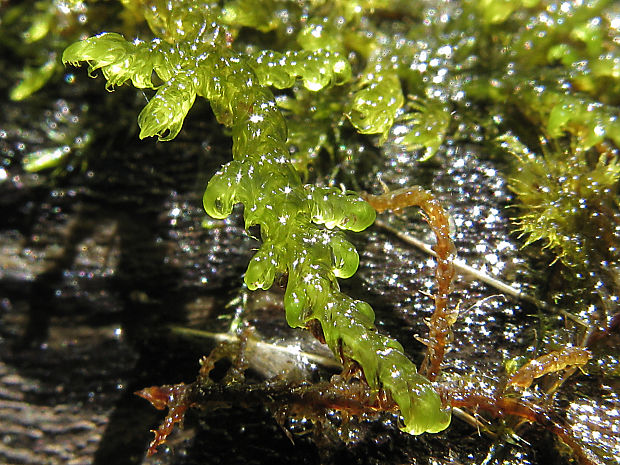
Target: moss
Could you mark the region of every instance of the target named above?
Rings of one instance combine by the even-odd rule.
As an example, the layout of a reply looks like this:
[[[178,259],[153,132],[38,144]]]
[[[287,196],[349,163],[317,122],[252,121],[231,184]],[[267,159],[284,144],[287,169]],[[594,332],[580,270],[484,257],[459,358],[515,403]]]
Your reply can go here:
[[[22,69],[9,94],[10,100],[19,101],[26,99],[41,89],[49,82],[62,76],[63,68],[60,58],[63,49],[73,42],[84,36],[89,29],[91,13],[98,17],[96,21],[114,21],[116,8],[99,8],[81,1],[73,1],[38,0],[15,3],[0,13],[2,18],[2,27],[0,31],[0,40],[7,49],[12,59],[21,64]]]
[[[361,231],[371,225],[375,217],[374,209],[353,192],[302,184],[299,174],[288,160],[286,122],[269,87],[289,88],[299,81],[308,91],[317,92],[327,87],[345,84],[351,79],[351,66],[343,54],[325,49],[277,51],[264,50],[249,54],[234,51],[229,45],[225,25],[239,19],[238,27],[265,23],[265,18],[237,12],[242,2],[236,2],[222,11],[214,6],[198,6],[193,2],[184,2],[183,8],[175,8],[147,18],[155,32],[163,28],[163,35],[148,42],[126,40],[118,34],[106,33],[75,43],[63,53],[63,62],[76,64],[87,60],[91,73],[101,68],[109,89],[129,81],[137,88],[155,88],[156,93],[139,115],[140,137],[158,136],[162,142],[176,137],[197,95],[208,100],[218,120],[232,129],[233,157],[209,182],[204,195],[204,208],[212,218],[226,218],[236,203],[243,203],[246,227],[260,225],[262,244],[248,266],[244,280],[250,289],[269,289],[277,275],[287,273],[288,281],[285,298],[286,319],[292,327],[306,327],[313,319],[320,322],[326,342],[332,350],[360,363],[369,386],[388,390],[401,408],[405,430],[414,434],[440,431],[448,426],[450,417],[429,381],[421,376],[395,340],[377,333],[374,327],[374,313],[368,304],[354,300],[340,292],[337,279],[350,277],[355,273],[359,260],[356,250],[339,230]],[[348,116],[361,133],[387,133],[403,100],[400,83],[395,74],[369,75],[359,82]],[[309,45],[303,30],[299,39]],[[162,83],[155,86],[153,75]]]
[[[424,154],[420,161],[425,161],[432,157],[437,151],[443,142],[450,122],[450,112],[448,106],[439,101],[431,100],[423,101],[413,98],[408,106],[409,111],[397,120],[403,124],[396,128],[394,132],[396,136],[395,142],[399,144],[403,144],[408,151],[412,151],[424,149]]]
[[[466,135],[462,127],[477,127],[477,134],[505,134],[498,140],[502,155],[517,154],[513,186],[521,214],[515,219],[528,244],[539,242],[550,249],[568,266],[588,266],[607,245],[600,237],[615,237],[612,226],[598,218],[617,215],[618,146],[619,136],[617,98],[620,81],[617,51],[617,8],[611,1],[571,2],[500,0],[445,2],[435,7],[424,2],[372,1],[301,2],[242,0],[221,3],[195,0],[123,2],[125,20],[136,30],[143,19],[152,33],[142,32],[144,39],[128,41],[122,34],[106,32],[75,43],[64,51],[63,62],[77,64],[87,61],[91,74],[101,70],[108,89],[128,83],[154,93],[138,117],[141,138],[157,136],[163,142],[176,137],[197,97],[208,101],[218,121],[229,129],[233,138],[232,159],[210,180],[204,195],[205,211],[214,218],[226,218],[236,203],[243,203],[246,226],[260,226],[262,245],[250,262],[244,279],[250,289],[268,289],[279,275],[288,275],[285,303],[288,324],[300,328],[319,320],[327,343],[334,351],[360,363],[370,387],[386,389],[399,404],[407,432],[441,431],[450,421],[430,383],[418,373],[398,342],[377,332],[371,307],[340,292],[338,279],[354,275],[360,258],[343,231],[360,232],[373,223],[375,212],[354,192],[302,182],[321,149],[333,152],[342,126],[381,144],[391,137],[410,151],[419,151],[418,160],[429,158],[454,141],[454,133],[480,144],[483,139]],[[31,37],[37,38],[61,23],[33,15]],[[25,98],[45,83],[45,76],[35,74],[14,92]],[[528,136],[517,138],[511,127],[525,127]],[[584,232],[579,227],[586,221],[596,226]]]
[[[523,213],[517,223],[518,228],[526,239],[526,245],[539,241],[554,252],[561,261],[582,271],[590,268],[591,262],[609,246],[601,237],[605,229],[610,230],[608,214],[618,207],[617,187],[620,176],[620,164],[617,159],[604,154],[592,160],[587,152],[574,146],[563,149],[555,142],[550,147],[544,142],[541,154],[536,155],[528,150],[512,137],[503,137],[504,146],[516,155],[516,174],[510,185],[517,195]]]

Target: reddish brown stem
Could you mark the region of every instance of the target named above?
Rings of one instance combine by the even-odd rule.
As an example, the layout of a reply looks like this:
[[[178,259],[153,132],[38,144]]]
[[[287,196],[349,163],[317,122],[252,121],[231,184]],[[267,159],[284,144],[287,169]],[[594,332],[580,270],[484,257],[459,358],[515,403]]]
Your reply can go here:
[[[554,351],[532,360],[515,372],[508,382],[508,386],[513,385],[525,388],[529,387],[535,379],[550,373],[556,372],[572,366],[582,366],[586,364],[592,356],[590,351],[581,347],[566,347],[561,350]]]
[[[504,418],[508,416],[514,416],[536,424],[546,429],[561,439],[571,450],[581,465],[596,465],[600,462],[584,449],[574,436],[562,418],[538,406],[517,398],[505,397],[497,397],[487,394],[462,388],[464,389],[452,389],[444,393],[448,404],[453,407],[465,408],[476,411],[484,411],[497,418]]]
[[[434,297],[435,303],[435,309],[429,324],[429,340],[427,344],[427,352],[421,370],[431,382],[436,379],[440,371],[451,326],[456,319],[456,311],[448,309],[448,301],[455,272],[453,262],[456,252],[455,247],[450,235],[449,216],[440,203],[432,193],[417,186],[414,186],[384,193],[378,196],[365,194],[364,198],[378,213],[388,210],[397,210],[411,206],[419,206],[424,212],[427,220],[436,237],[436,243],[434,247],[437,257],[437,266],[435,272],[437,283],[437,291]]]
[[[347,381],[339,377],[332,378],[331,382],[311,384],[295,384],[283,380],[254,384],[235,383],[217,384],[208,379],[208,372],[212,366],[210,362],[219,358],[222,353],[217,353],[213,358],[205,357],[197,381],[188,385],[183,384],[147,388],[137,393],[149,401],[158,409],[169,408],[169,412],[150,445],[148,454],[153,455],[159,445],[163,444],[175,425],[182,422],[186,410],[191,407],[207,408],[262,403],[266,405],[280,418],[294,414],[321,421],[329,410],[337,410],[348,415],[366,415],[378,412],[398,412],[398,407],[391,397],[381,390],[377,391],[369,388],[365,383]],[[599,462],[585,450],[575,438],[564,420],[556,414],[542,407],[517,398],[506,397],[498,391],[497,396],[469,387],[442,387],[440,393],[445,404],[454,407],[465,408],[473,412],[483,411],[497,418],[517,417],[540,426],[557,436],[569,447],[582,465],[594,465]]]
[[[188,395],[191,391],[193,385],[186,385],[182,383],[175,385],[155,386],[143,389],[134,393],[149,401],[156,408],[161,410],[167,407],[169,409],[164,421],[157,430],[151,430],[155,435],[149,446],[147,457],[155,454],[158,446],[164,443],[172,431],[175,424],[182,423],[186,410],[194,404],[188,400]]]
[[[194,406],[201,397],[196,391],[213,383],[208,376],[217,362],[238,352],[239,350],[236,344],[219,344],[208,356],[204,356],[200,361],[200,370],[196,381],[190,384],[179,383],[175,385],[153,386],[135,392],[135,394],[149,401],[156,409],[161,410],[167,407],[168,412],[164,420],[157,430],[152,431],[155,436],[149,446],[147,457],[155,454],[158,446],[165,443],[168,436],[172,433],[175,424],[182,424],[187,409]]]

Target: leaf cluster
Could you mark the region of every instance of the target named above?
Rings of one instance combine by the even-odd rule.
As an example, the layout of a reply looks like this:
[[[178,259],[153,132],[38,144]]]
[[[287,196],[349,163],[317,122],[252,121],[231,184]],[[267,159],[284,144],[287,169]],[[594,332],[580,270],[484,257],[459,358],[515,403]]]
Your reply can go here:
[[[206,212],[215,219],[230,216],[235,203],[243,204],[246,227],[259,225],[263,243],[248,265],[245,281],[249,289],[269,289],[277,275],[288,274],[285,302],[287,322],[294,327],[307,327],[314,319],[320,323],[324,338],[333,351],[360,364],[369,386],[387,391],[399,405],[406,431],[415,434],[440,431],[449,425],[450,416],[430,382],[418,373],[398,342],[377,332],[374,326],[374,312],[368,304],[353,299],[340,292],[337,279],[353,276],[359,263],[357,252],[340,230],[361,231],[374,222],[375,211],[354,192],[302,184],[299,174],[288,160],[286,122],[270,88],[283,89],[299,84],[311,93],[330,87],[346,84],[352,79],[351,64],[340,52],[326,48],[282,51],[266,50],[250,53],[235,50],[228,41],[235,33],[229,27],[239,17],[238,27],[264,23],[263,12],[234,13],[240,2],[221,8],[187,0],[172,8],[169,3],[156,2],[147,19],[153,31],[162,35],[147,42],[136,40],[131,43],[116,33],[104,33],[73,44],[63,54],[64,63],[88,62],[90,73],[101,70],[109,89],[130,81],[135,87],[156,89],[155,94],[139,115],[140,137],[158,136],[161,141],[173,139],[179,132],[186,116],[197,96],[208,100],[218,121],[232,129],[233,157],[209,182],[203,199]],[[347,115],[360,132],[387,134],[403,101],[400,82],[393,72],[367,76],[357,83]]]

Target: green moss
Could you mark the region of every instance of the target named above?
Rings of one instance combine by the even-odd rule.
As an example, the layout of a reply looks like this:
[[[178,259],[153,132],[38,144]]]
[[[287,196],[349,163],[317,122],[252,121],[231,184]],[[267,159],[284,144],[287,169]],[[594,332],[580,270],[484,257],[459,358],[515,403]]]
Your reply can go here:
[[[360,89],[353,94],[347,115],[354,127],[362,134],[381,134],[384,141],[393,124],[398,111],[402,106],[404,102],[400,81],[395,73],[384,72],[375,74],[371,73],[365,76],[359,83]]]
[[[57,69],[57,65],[56,57],[54,56],[42,65],[37,68],[26,67],[23,71],[23,79],[15,86],[11,90],[9,96],[11,100],[18,101],[25,99],[43,87],[51,78]]]
[[[515,176],[511,183],[519,201],[519,205],[523,212],[517,223],[518,228],[526,238],[526,245],[539,241],[554,252],[558,258],[568,265],[583,270],[588,268],[598,249],[604,248],[600,245],[600,228],[605,226],[607,213],[618,207],[617,187],[620,176],[620,164],[617,159],[602,155],[596,159],[589,159],[587,152],[576,148],[563,150],[556,146],[549,147],[543,146],[543,154],[535,154],[529,151],[512,136],[504,136],[503,141],[504,146],[517,156]]]
[[[246,227],[259,226],[262,244],[249,264],[244,278],[250,289],[267,289],[280,274],[289,277],[285,296],[286,318],[291,326],[302,327],[319,320],[328,346],[361,364],[369,386],[386,389],[399,404],[407,431],[414,433],[443,430],[450,421],[430,383],[418,373],[397,342],[376,332],[372,308],[340,292],[338,280],[355,274],[359,259],[344,231],[358,232],[372,224],[375,212],[352,191],[306,184],[312,162],[324,148],[333,154],[343,127],[382,143],[389,138],[425,159],[441,151],[442,145],[460,138],[482,144],[481,135],[509,134],[499,142],[503,154],[516,153],[513,187],[520,210],[516,226],[529,243],[539,242],[553,251],[565,263],[577,267],[594,261],[590,251],[605,249],[600,237],[613,237],[610,227],[590,215],[617,211],[618,148],[620,144],[617,102],[620,78],[616,28],[612,27],[613,2],[602,0],[560,3],[538,0],[496,0],[453,2],[360,1],[304,2],[237,0],[222,3],[185,0],[174,2],[156,0],[143,8],[124,2],[135,26],[142,15],[154,37],[129,42],[120,34],[107,32],[79,42],[64,50],[63,62],[88,62],[91,74],[101,70],[109,89],[127,83],[150,92],[151,98],[138,117],[141,138],[155,136],[164,141],[175,138],[197,97],[208,101],[218,121],[231,130],[233,159],[210,180],[204,195],[205,211],[214,218],[226,218],[237,203],[243,204]],[[528,138],[516,139],[506,128],[525,127]],[[586,221],[597,226],[584,231],[579,228]],[[40,84],[23,84],[27,94]],[[540,150],[540,138],[549,148]],[[476,137],[466,133],[474,127]],[[404,95],[413,96],[407,105]]]
[[[320,322],[326,341],[332,350],[358,362],[370,386],[387,390],[401,407],[405,430],[414,434],[439,431],[447,427],[451,418],[429,381],[421,376],[395,340],[377,333],[374,327],[374,312],[368,304],[354,300],[340,292],[337,279],[351,277],[360,262],[356,251],[341,230],[360,232],[374,222],[375,211],[354,192],[302,184],[300,176],[288,159],[286,122],[269,87],[278,89],[291,87],[298,82],[310,92],[317,92],[331,86],[346,84],[351,78],[351,65],[339,52],[324,49],[276,51],[264,50],[251,54],[234,51],[229,45],[225,23],[240,21],[237,26],[253,25],[258,18],[238,12],[244,2],[235,2],[221,11],[215,6],[197,8],[196,2],[184,2],[184,9],[166,10],[147,18],[153,30],[163,32],[162,37],[146,42],[127,42],[120,34],[106,33],[75,43],[64,52],[62,61],[75,64],[87,60],[91,74],[100,68],[109,88],[128,82],[139,88],[154,88],[156,93],[139,115],[140,137],[158,136],[160,140],[170,140],[177,135],[196,97],[203,97],[209,101],[218,121],[232,129],[233,157],[208,183],[203,200],[206,212],[213,218],[226,218],[236,203],[244,204],[245,227],[259,225],[262,244],[250,262],[244,279],[250,289],[269,288],[277,275],[288,274],[285,304],[287,322],[294,327],[306,327],[313,319]],[[359,83],[348,116],[360,132],[387,134],[403,101],[400,83],[395,74],[370,75]]]
[[[544,126],[546,136],[555,139],[560,139],[567,135],[571,135],[579,150],[588,150],[606,140],[610,140],[620,147],[620,113],[618,109],[600,102],[584,95],[562,90],[562,82],[539,82],[533,81],[517,88],[514,95],[516,101],[521,103],[523,111],[534,121],[540,121]]]
[[[408,112],[403,115],[398,121],[404,124],[397,129],[395,142],[399,144],[403,144],[407,150],[412,151],[420,149],[425,149],[424,155],[421,159],[421,162],[427,160],[435,154],[444,140],[450,121],[450,112],[448,106],[438,101],[430,100],[422,102],[414,99],[410,102]]]
[[[16,60],[22,69],[17,84],[10,90],[9,97],[15,101],[25,100],[62,74],[63,67],[60,61],[62,50],[86,32],[87,28],[89,8],[86,2],[71,0],[67,1],[40,0],[32,2],[15,2],[0,11],[2,26],[0,30],[0,42],[10,50],[10,61]]]

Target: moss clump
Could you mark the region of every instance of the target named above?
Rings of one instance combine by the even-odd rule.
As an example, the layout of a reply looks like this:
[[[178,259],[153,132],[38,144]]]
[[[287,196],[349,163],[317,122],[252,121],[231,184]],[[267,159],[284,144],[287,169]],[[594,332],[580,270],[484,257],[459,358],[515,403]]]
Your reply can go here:
[[[592,260],[601,254],[605,255],[606,242],[600,234],[609,229],[610,213],[618,207],[617,189],[620,176],[620,164],[616,158],[604,153],[593,159],[588,152],[575,147],[563,149],[554,143],[550,148],[544,140],[541,154],[537,155],[529,151],[512,136],[505,136],[502,144],[516,155],[516,174],[510,185],[516,194],[523,212],[517,223],[518,228],[526,239],[526,245],[541,241],[564,263],[582,270],[588,269]]]
[[[359,363],[370,386],[377,389],[381,387],[391,394],[400,407],[405,430],[413,434],[441,431],[449,425],[450,415],[429,381],[418,373],[398,342],[375,331],[373,310],[368,304],[353,299],[340,292],[337,279],[353,276],[359,263],[358,254],[340,230],[360,231],[371,225],[375,217],[374,209],[353,192],[302,184],[299,174],[288,159],[286,122],[269,87],[288,88],[299,82],[308,92],[318,92],[328,87],[346,84],[351,78],[351,67],[344,55],[329,49],[244,52],[233,50],[228,40],[235,34],[226,27],[239,18],[238,26],[264,24],[265,18],[257,18],[248,10],[243,16],[234,12],[241,2],[235,2],[221,11],[217,6],[188,1],[174,6],[158,4],[158,14],[146,16],[154,32],[161,32],[161,37],[147,42],[139,41],[127,42],[120,34],[104,33],[74,44],[64,52],[62,61],[75,64],[87,60],[90,72],[101,69],[109,88],[130,81],[135,87],[156,89],[156,93],[139,115],[140,137],[158,136],[160,140],[170,140],[177,135],[196,97],[208,99],[219,122],[231,128],[233,143],[233,158],[209,182],[204,195],[204,208],[215,219],[229,216],[235,204],[243,203],[246,227],[259,225],[263,243],[249,264],[244,280],[250,289],[269,288],[278,274],[288,273],[288,282],[285,297],[286,319],[292,327],[305,327],[315,319],[320,323],[326,342],[333,351]],[[386,134],[402,101],[400,82],[393,73],[360,80],[348,117],[361,132]]]
[[[478,144],[485,138],[468,135],[468,127],[483,135],[511,134],[512,126],[526,127],[528,148],[519,152],[505,146],[502,151],[518,153],[513,185],[521,210],[518,226],[530,243],[539,241],[551,248],[563,262],[574,266],[594,261],[592,250],[603,250],[612,229],[598,219],[617,214],[617,196],[618,91],[617,27],[613,27],[614,3],[608,0],[560,3],[540,0],[494,0],[439,3],[371,0],[323,2],[301,2],[242,0],[222,2],[152,0],[148,2],[123,2],[126,16],[135,27],[144,19],[152,32],[142,32],[143,40],[127,41],[121,34],[107,32],[74,44],[63,53],[65,63],[88,62],[92,73],[100,69],[110,88],[127,83],[155,93],[138,117],[141,138],[155,136],[163,141],[175,138],[196,98],[207,99],[218,121],[231,130],[233,142],[232,159],[208,183],[204,198],[205,210],[216,218],[227,217],[236,203],[243,203],[246,226],[259,225],[263,244],[250,263],[244,279],[251,289],[268,288],[280,273],[289,276],[285,299],[288,323],[302,327],[317,319],[332,350],[360,363],[370,387],[386,389],[399,402],[408,432],[439,431],[450,421],[430,383],[418,374],[396,341],[376,333],[372,308],[341,293],[337,280],[354,274],[359,258],[343,231],[361,231],[373,222],[374,212],[353,192],[302,183],[320,150],[332,151],[342,126],[382,142],[390,137],[410,150],[420,151],[418,160],[428,158],[459,137]],[[540,150],[536,142],[542,137],[552,149]],[[588,221],[597,227],[579,232],[579,225]]]
[[[7,48],[3,52],[10,60],[18,62],[21,69],[16,84],[9,90],[9,99],[16,101],[24,100],[37,92],[49,82],[62,75],[63,69],[60,56],[64,48],[87,33],[92,10],[97,9],[98,20],[114,18],[115,8],[100,9],[86,1],[70,0],[65,1],[53,0],[36,0],[38,1],[15,2],[3,6],[0,10],[2,25],[0,29],[0,43]],[[11,74],[10,69],[7,74]]]

